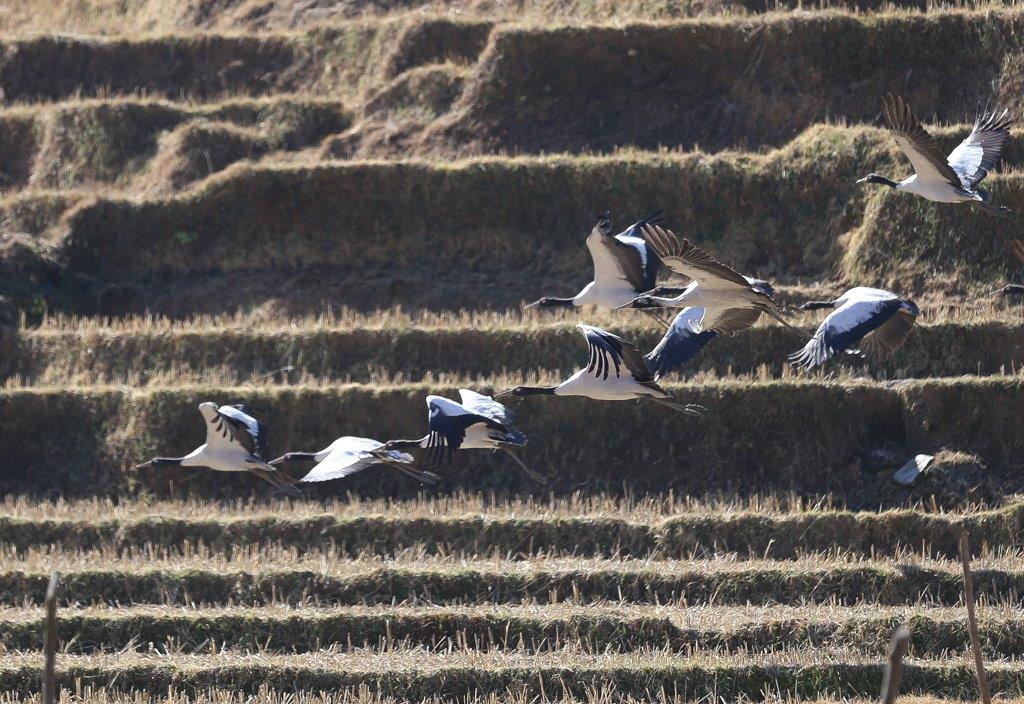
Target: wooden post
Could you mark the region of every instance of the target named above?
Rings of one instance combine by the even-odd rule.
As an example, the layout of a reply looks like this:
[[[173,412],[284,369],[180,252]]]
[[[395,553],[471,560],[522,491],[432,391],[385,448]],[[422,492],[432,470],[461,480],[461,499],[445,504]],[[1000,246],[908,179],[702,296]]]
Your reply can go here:
[[[57,626],[56,620],[57,598],[57,591],[60,580],[59,572],[53,572],[46,592],[45,603],[46,614],[44,654],[45,659],[43,677],[43,704],[54,704],[57,700],[56,676]]]
[[[970,555],[969,538],[967,532],[962,532],[960,538],[959,548],[964,577],[964,597],[968,619],[968,629],[971,649],[974,657],[977,680],[982,704],[991,704],[991,696],[984,667],[975,612],[975,600],[970,563],[971,559]]]
[[[885,668],[880,698],[880,704],[894,704],[898,696],[902,677],[902,660],[908,651],[911,632],[906,626],[900,626],[893,635],[888,655],[888,660]]]

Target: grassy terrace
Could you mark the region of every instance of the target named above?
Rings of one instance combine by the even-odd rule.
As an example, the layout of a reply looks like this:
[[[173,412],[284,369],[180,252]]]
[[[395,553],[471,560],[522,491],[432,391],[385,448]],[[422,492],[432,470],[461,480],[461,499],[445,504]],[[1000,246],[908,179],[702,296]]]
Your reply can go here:
[[[85,328],[28,330],[4,343],[0,377],[8,387],[67,384],[80,386],[116,384],[155,387],[200,383],[219,385],[345,382],[416,381],[462,378],[486,380],[497,370],[542,370],[566,376],[585,362],[586,347],[575,326],[577,317],[530,317],[468,316],[402,324],[389,323],[387,314],[360,317],[361,323],[264,323],[252,328],[234,324],[207,326],[200,321],[175,325],[95,325]],[[924,378],[938,376],[1015,374],[1024,367],[1024,331],[1014,307],[958,315],[964,322],[921,323],[905,345],[890,358],[867,365],[851,356],[809,376],[871,375],[877,378]],[[694,381],[803,376],[787,365],[786,356],[803,345],[799,335],[776,324],[763,324],[737,335],[719,338],[678,374]],[[665,331],[656,323],[635,314],[586,316],[592,325],[607,317],[606,327],[621,334],[645,351],[653,349]],[[804,314],[792,319],[810,334],[822,315]]]
[[[1020,275],[1021,265],[1005,245],[1010,238],[1024,238],[1018,219],[996,220],[968,209],[939,210],[905,196],[856,186],[855,180],[871,169],[900,175],[906,171],[891,140],[880,129],[817,124],[779,149],[763,152],[621,152],[614,155],[486,157],[441,162],[433,159],[324,161],[302,148],[349,123],[339,103],[287,98],[191,108],[190,117],[160,138],[163,121],[183,120],[182,109],[158,102],[89,102],[65,108],[11,108],[0,120],[17,144],[3,169],[12,184],[33,183],[33,189],[9,192],[0,207],[11,228],[29,234],[28,257],[19,265],[25,277],[57,276],[59,284],[42,294],[54,309],[89,313],[151,310],[182,317],[194,312],[221,313],[275,303],[284,314],[309,313],[333,302],[371,310],[396,304],[423,309],[503,309],[540,294],[573,294],[584,282],[590,259],[580,243],[598,203],[613,206],[620,225],[656,207],[667,210],[669,223],[739,268],[786,285],[855,283],[889,286],[935,302],[976,302]],[[996,200],[1011,204],[1020,199],[1019,159],[1010,147],[1007,172],[990,178]],[[965,133],[963,126],[941,130],[941,140],[951,145]],[[185,192],[177,189],[246,158]],[[743,204],[742,216],[718,205],[725,201]],[[92,198],[81,184],[101,185]],[[461,272],[459,277],[435,277],[437,271]],[[52,127],[58,115],[68,127]],[[150,116],[139,125],[136,113]]]
[[[364,554],[397,555],[413,543],[426,554],[479,553],[506,555],[677,557],[717,553],[780,559],[833,551],[851,555],[897,555],[912,552],[955,557],[958,534],[967,529],[974,537],[977,552],[999,552],[1020,545],[1024,522],[1018,503],[994,511],[965,507],[964,512],[933,514],[910,510],[852,512],[811,504],[769,498],[736,504],[701,501],[633,504],[610,499],[571,497],[564,500],[497,502],[483,496],[441,496],[401,502],[349,502],[211,503],[125,502],[117,506],[101,501],[83,501],[65,505],[10,503],[4,506],[0,527],[12,556],[58,544],[62,550],[101,549],[116,554],[144,544],[163,551],[197,544],[222,553],[241,545],[277,546],[301,555],[330,547],[349,557]],[[172,517],[182,511],[196,518]]]
[[[833,280],[890,286],[918,295],[926,293],[956,299],[985,296],[1019,274],[1021,264],[1006,248],[1007,239],[1024,237],[1019,219],[993,220],[967,209],[938,210],[901,195],[857,188],[853,181],[874,161],[856,156],[881,145],[875,138],[860,140],[855,132],[823,128],[807,139],[836,158],[823,165],[791,152],[763,156],[638,154],[611,157],[487,159],[440,164],[425,162],[335,162],[312,166],[239,165],[205,182],[197,191],[157,200],[101,199],[75,207],[61,224],[56,247],[72,274],[134,285],[167,296],[178,282],[178,310],[225,310],[270,300],[285,281],[305,294],[331,298],[350,290],[346,303],[363,307],[398,304],[431,308],[503,308],[536,295],[539,288],[555,293],[575,293],[590,265],[581,241],[596,203],[615,203],[621,224],[656,205],[669,211],[672,226],[728,257],[737,268],[785,283]],[[1012,204],[1020,199],[1021,177],[1013,172],[992,178],[995,199]],[[246,297],[222,285],[225,280],[252,289],[245,277],[265,283]],[[430,284],[430,271],[468,271],[463,282],[447,277]],[[723,199],[745,204],[742,219],[715,206]],[[360,261],[361,285],[346,279],[356,257]],[[784,201],[776,201],[781,174],[789,181]],[[235,214],[226,222],[219,215],[227,210]],[[852,149],[836,146],[835,136]]]
[[[87,607],[62,610],[60,628],[78,637],[66,650],[78,654],[97,654],[121,651],[134,642],[154,644],[149,648],[170,654],[200,652],[210,646],[277,655],[314,652],[335,642],[360,647],[420,647],[436,650],[462,643],[486,651],[515,649],[540,653],[572,647],[623,653],[638,650],[750,652],[791,651],[801,648],[844,649],[872,656],[883,649],[896,626],[908,621],[917,632],[913,655],[934,658],[966,652],[967,636],[961,608],[942,607],[910,608],[872,604],[850,607],[812,605],[752,607],[661,606],[634,604],[576,606],[570,603],[525,606],[295,607],[282,604],[259,607],[213,607],[198,609],[177,606]],[[1019,658],[1024,652],[1019,614],[1008,608],[987,608],[981,626],[988,658]],[[0,610],[1,644],[12,651],[42,649],[42,612],[36,608]]]
[[[725,698],[748,697],[759,701],[763,689],[791,696],[817,692],[839,696],[869,696],[878,686],[882,670],[875,660],[843,651],[829,653],[832,662],[825,666],[815,653],[794,652],[751,656],[696,655],[685,658],[666,652],[590,655],[572,651],[534,655],[511,652],[480,653],[470,650],[439,654],[398,648],[384,652],[317,653],[274,658],[228,652],[212,656],[97,655],[65,657],[58,676],[66,687],[79,677],[84,684],[103,686],[116,678],[119,688],[135,688],[160,694],[173,685],[191,690],[225,685],[242,692],[257,692],[261,686],[318,690],[365,686],[382,695],[416,699],[441,693],[451,697],[483,692],[499,695],[513,689],[539,697],[546,686],[575,697],[612,686],[621,695],[637,697],[659,692],[695,693],[682,696],[699,699],[712,688]],[[967,661],[912,660],[903,677],[906,690],[956,697],[967,697],[973,685],[973,672]],[[38,653],[9,653],[0,674],[4,686],[11,689],[39,683]],[[993,666],[990,677],[993,687],[1019,697],[1024,680],[1019,664]]]
[[[743,560],[730,556],[693,560],[618,559],[531,557],[512,560],[456,554],[448,558],[413,554],[392,559],[368,556],[351,560],[328,551],[298,555],[287,549],[265,547],[224,555],[194,547],[171,550],[144,549],[116,554],[102,551],[36,551],[3,560],[0,569],[0,603],[11,606],[39,603],[51,568],[64,572],[63,602],[71,604],[268,605],[277,603],[333,606],[407,603],[460,605],[570,602],[576,604],[625,603],[744,605],[749,603],[816,604],[956,605],[963,596],[959,563],[905,556],[893,562],[813,556],[791,561]],[[976,575],[977,590],[992,602],[1016,604],[1024,578],[1019,554],[979,560]]]
[[[920,448],[966,452],[994,468],[1011,467],[1021,449],[1016,431],[1024,394],[1018,377],[964,377],[891,383],[814,381],[722,381],[696,385],[667,384],[676,396],[709,408],[707,418],[693,420],[649,406],[589,403],[579,399],[541,399],[522,414],[521,429],[538,437],[527,453],[528,460],[552,479],[543,491],[619,489],[623,475],[637,491],[735,489],[741,480],[776,489],[818,492],[876,489],[862,498],[876,505],[880,485],[874,472],[894,470],[891,466],[851,472],[864,451],[885,442],[896,442],[908,455]],[[409,384],[362,386],[167,387],[159,389],[39,387],[0,392],[0,449],[8,460],[7,485],[46,491],[59,475],[63,494],[120,492],[142,483],[166,489],[166,479],[182,479],[180,472],[127,473],[121,468],[157,451],[187,450],[202,442],[195,406],[202,399],[248,403],[262,409],[275,432],[270,453],[303,447],[320,448],[348,429],[376,438],[415,434],[424,425],[423,397],[428,393],[456,393],[450,380],[443,385]],[[446,476],[453,485],[482,491],[527,486],[503,459],[467,452]],[[356,476],[351,486],[387,491],[415,490],[390,471]],[[237,495],[252,486],[247,477],[206,476],[197,479],[205,489]],[[66,442],[45,448],[29,447],[21,440],[25,427],[58,429]],[[769,437],[801,437],[799,444],[766,443]],[[492,377],[494,388],[506,388],[515,377]],[[746,440],[737,442],[738,429],[743,427]],[[353,417],[365,418],[355,429]]]
[[[84,704],[139,704],[143,702],[157,704],[275,704],[293,701],[297,695],[293,692],[281,693],[266,687],[250,693],[240,693],[215,687],[184,691],[173,686],[158,694],[135,690],[124,691],[113,687],[84,687],[75,697]],[[640,698],[629,696],[617,697],[613,688],[602,688],[577,696],[570,693],[551,693],[535,694],[528,691],[509,691],[502,694],[471,694],[459,699],[467,704],[493,704],[498,701],[519,704],[541,703],[546,704],[609,704],[613,702],[628,704],[648,703],[653,700],[675,704],[693,701],[693,697],[665,692],[651,692]],[[419,699],[399,699],[378,694],[366,687],[355,691],[345,690],[338,692],[302,692],[300,701],[310,704],[390,704],[400,701],[411,701],[420,704],[441,704],[451,699],[435,693]],[[864,704],[874,699],[844,698],[840,700],[825,696],[818,698],[803,697],[798,700],[783,694],[773,694],[757,698],[756,701],[774,704],[792,704],[797,701],[819,704]],[[899,699],[910,704],[948,704],[951,699],[910,694]],[[0,699],[5,704],[12,704],[35,700],[34,698],[24,699],[13,693],[3,693]],[[1019,704],[1019,699],[1007,696],[1003,701],[1013,704]],[[753,701],[747,697],[738,697],[737,701],[744,702]]]
[[[946,149],[964,138],[980,91],[1017,112],[1024,108],[1024,5],[935,5],[925,0],[773,2],[762,0],[524,0],[311,1],[283,0],[10,0],[0,10],[0,323],[24,321],[0,337],[0,704],[40,704],[44,589],[52,570],[61,571],[58,674],[66,704],[645,704],[649,702],[866,704],[878,693],[885,642],[898,623],[914,629],[900,704],[950,704],[977,699],[966,636],[957,538],[970,532],[984,654],[999,702],[1024,702],[1024,474],[1024,328],[1019,301],[991,295],[1024,274],[1006,241],[1024,237],[1024,131],[1015,130],[989,188],[1019,216],[1004,220],[854,185],[869,170],[902,177],[910,168],[877,118],[880,94],[900,90]],[[523,313],[521,301],[575,293],[590,277],[583,240],[595,213],[608,207],[618,225],[660,208],[669,224],[743,272],[773,280],[783,304],[830,296],[850,285],[879,285],[910,293],[923,308],[915,334],[888,360],[843,360],[810,375],[784,365],[802,337],[772,322],[714,342],[666,387],[682,400],[708,407],[701,419],[642,404],[535,398],[510,403],[530,441],[522,457],[549,481],[535,486],[503,455],[465,451],[429,490],[383,467],[281,499],[248,475],[128,468],[146,457],[184,454],[204,440],[197,403],[250,403],[269,427],[268,454],[319,449],[338,436],[415,437],[426,431],[425,395],[559,380],[586,359],[576,321],[612,328],[650,350],[662,329],[640,313]],[[937,457],[912,488],[897,485],[892,472],[918,452]],[[823,315],[794,313],[793,324],[810,332]]]

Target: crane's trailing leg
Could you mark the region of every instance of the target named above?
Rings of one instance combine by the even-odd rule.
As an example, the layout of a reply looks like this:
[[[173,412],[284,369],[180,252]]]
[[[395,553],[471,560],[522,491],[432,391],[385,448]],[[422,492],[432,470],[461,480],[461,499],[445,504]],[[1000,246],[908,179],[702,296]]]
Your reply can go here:
[[[547,477],[537,473],[530,469],[516,454],[511,448],[505,445],[499,445],[499,448],[509,455],[513,460],[532,481],[543,484],[547,482]]]
[[[650,400],[658,404],[689,415],[697,416],[701,416],[708,410],[704,406],[697,404],[682,404],[675,401],[649,396]]]

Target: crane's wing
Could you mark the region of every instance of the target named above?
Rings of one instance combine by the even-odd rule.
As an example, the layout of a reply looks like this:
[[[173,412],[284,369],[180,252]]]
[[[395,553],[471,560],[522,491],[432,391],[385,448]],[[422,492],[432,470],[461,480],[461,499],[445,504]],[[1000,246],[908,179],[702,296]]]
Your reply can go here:
[[[642,228],[649,224],[656,224],[661,221],[662,212],[658,211],[634,223],[609,241],[609,246],[616,248],[616,257],[627,281],[638,292],[647,291],[655,287],[661,262],[657,255],[650,249],[642,236]]]
[[[841,352],[853,349],[864,337],[890,320],[900,309],[901,303],[898,298],[883,300],[851,300],[841,306],[825,318],[812,337],[801,350],[789,356],[789,360],[794,364],[809,369],[819,365]]]
[[[752,286],[743,275],[718,261],[709,254],[685,238],[678,237],[671,231],[656,225],[648,225],[643,228],[644,239],[661,259],[665,265],[677,273],[695,280],[701,285],[710,290],[737,289],[736,288],[748,289]]]
[[[459,392],[462,406],[472,412],[483,416],[503,425],[509,425],[513,422],[514,414],[504,405],[491,397],[466,389],[460,389]]]
[[[730,308],[722,311],[715,317],[711,319],[705,318],[703,325],[705,329],[725,334],[732,333],[748,329],[757,322],[763,312],[759,309],[749,308]]]
[[[677,315],[660,341],[645,357],[645,361],[656,377],[660,378],[681,366],[697,355],[700,350],[716,336],[717,332],[701,330],[701,321],[705,310],[701,307],[686,307]]]
[[[1008,109],[978,114],[971,133],[948,155],[947,162],[958,175],[965,188],[972,189],[985,178],[989,170],[995,167],[999,160],[1003,149],[1010,135],[1010,128],[1014,121]]]
[[[643,356],[633,344],[616,335],[599,328],[579,323],[576,327],[581,330],[589,346],[590,356],[586,370],[599,379],[607,379],[614,366],[615,377],[621,376],[621,367],[625,366],[634,379],[641,383],[654,380],[654,376],[648,367]]]
[[[961,178],[940,154],[936,140],[922,127],[910,108],[901,97],[887,94],[883,101],[883,113],[891,133],[899,146],[911,162],[920,179],[945,181],[957,188],[962,188]]]
[[[265,428],[254,416],[250,415],[251,411],[246,405],[225,405],[218,408],[216,417],[208,429],[207,442],[211,443],[211,430],[214,436],[212,440],[215,445],[227,442],[236,444],[245,449],[248,453],[257,457],[263,457],[265,441]]]
[[[349,476],[363,470],[372,465],[374,461],[369,453],[373,450],[383,446],[380,442],[366,438],[342,437],[333,442],[326,457],[312,468],[300,481],[304,483],[315,483]]]
[[[383,443],[372,439],[346,436],[338,439],[332,444],[330,454],[299,481],[303,483],[314,483],[347,477],[362,471],[375,464],[380,464],[381,460],[371,454],[382,447]],[[408,464],[413,463],[413,456],[393,450],[387,453],[392,461]]]
[[[861,349],[865,352],[878,356],[889,355],[901,346],[915,325],[917,315],[902,306],[892,317],[866,336],[861,343]]]
[[[482,423],[491,427],[497,424],[487,417],[474,412],[458,403],[439,396],[431,395],[426,398],[429,410],[428,423],[428,438],[425,456],[425,461],[429,466],[436,467],[443,463],[450,463],[454,452],[462,445],[468,428],[478,423]]]

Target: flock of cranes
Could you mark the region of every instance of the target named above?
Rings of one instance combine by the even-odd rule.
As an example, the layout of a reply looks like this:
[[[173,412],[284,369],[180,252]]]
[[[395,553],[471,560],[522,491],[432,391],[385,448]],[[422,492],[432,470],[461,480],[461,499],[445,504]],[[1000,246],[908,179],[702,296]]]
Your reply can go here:
[[[661,213],[654,213],[613,236],[610,216],[602,214],[585,241],[593,263],[593,280],[570,298],[543,297],[526,307],[640,309],[668,326],[663,338],[648,354],[642,354],[630,341],[595,326],[577,324],[590,350],[587,364],[555,386],[518,386],[496,396],[580,396],[601,401],[645,400],[685,414],[700,415],[707,410],[698,405],[680,403],[658,381],[693,358],[718,336],[746,330],[766,314],[806,340],[788,359],[792,364],[810,370],[843,353],[892,353],[911,332],[920,310],[913,302],[891,291],[855,286],[834,300],[804,302],[799,310],[832,309],[810,338],[789,323],[769,282],[745,276],[661,225]],[[458,449],[503,450],[533,480],[544,481],[514,452],[528,443],[525,435],[513,426],[513,413],[494,397],[461,388],[459,401],[429,394],[427,432],[420,439],[381,441],[345,435],[318,452],[291,452],[270,461],[265,458],[264,427],[246,406],[205,403],[198,405],[207,428],[206,443],[187,455],[175,458],[158,457],[137,466],[205,467],[219,471],[252,473],[282,491],[294,491],[295,480],[281,466],[289,462],[312,461],[316,465],[297,482],[312,483],[347,477],[375,465],[390,466],[423,483],[437,483],[437,470],[450,462]],[[1011,211],[995,204],[978,185],[998,162],[1013,122],[1008,110],[980,112],[969,135],[944,160],[935,141],[900,97],[887,95],[882,108],[891,134],[914,167],[914,174],[898,182],[872,173],[857,182],[880,184],[939,203],[969,203],[993,215],[1006,218]],[[683,285],[657,285],[661,265],[689,281]],[[670,322],[658,315],[661,308],[680,310]],[[1024,261],[1024,243],[1012,242],[1013,251]],[[1004,293],[1024,293],[1024,286],[1008,285]]]

